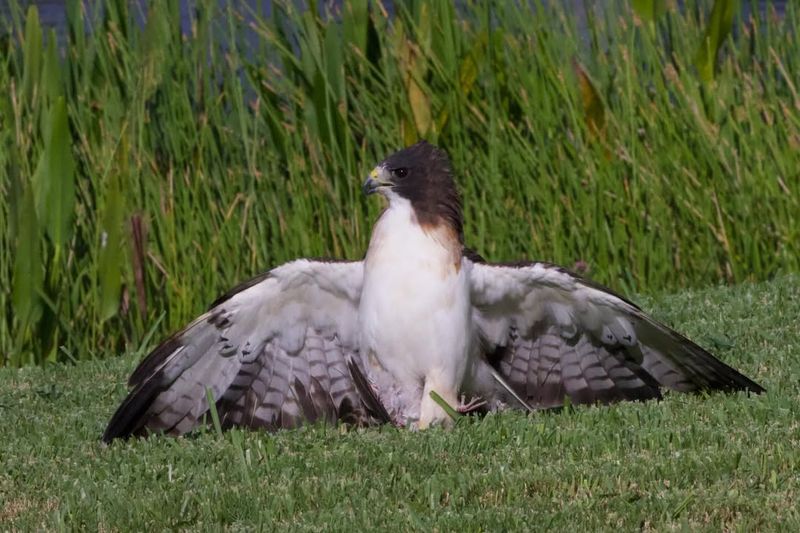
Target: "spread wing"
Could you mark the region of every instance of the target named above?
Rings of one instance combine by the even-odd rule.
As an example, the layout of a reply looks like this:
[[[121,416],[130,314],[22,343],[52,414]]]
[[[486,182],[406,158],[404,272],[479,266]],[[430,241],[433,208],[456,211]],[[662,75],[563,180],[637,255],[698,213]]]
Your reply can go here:
[[[357,312],[363,277],[363,264],[359,262],[330,262],[298,260],[278,267],[243,284],[217,300],[208,311],[155,349],[136,369],[128,381],[132,389],[111,419],[103,436],[104,441],[156,432],[181,435],[202,424],[208,411],[207,389],[212,396],[223,427],[240,426],[273,429],[293,427],[306,421],[324,420],[369,425],[388,421],[388,416],[366,380],[358,353]]]
[[[763,392],[762,387],[717,359],[701,347],[645,314],[634,304],[602,287],[554,265],[543,263],[504,265],[475,262],[471,270],[471,296],[475,317],[488,361],[514,391],[532,407],[552,407],[562,405],[567,397],[571,403],[607,403],[624,400],[643,400],[660,397],[662,388],[685,391],[717,390]]]

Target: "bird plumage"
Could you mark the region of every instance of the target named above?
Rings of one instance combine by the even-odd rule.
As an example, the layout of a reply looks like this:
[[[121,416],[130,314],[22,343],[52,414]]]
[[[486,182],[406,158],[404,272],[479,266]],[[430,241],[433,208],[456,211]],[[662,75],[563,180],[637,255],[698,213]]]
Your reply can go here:
[[[376,167],[363,186],[366,193],[381,193],[390,203],[376,223],[364,262],[295,260],[254,278],[219,298],[207,312],[157,347],[136,369],[128,382],[132,389],[109,422],[103,440],[161,432],[179,436],[203,423],[209,410],[207,399],[210,394],[224,426],[278,429],[319,421],[372,425],[390,423],[419,427],[448,422],[447,414],[430,398],[433,391],[453,405],[463,396],[485,400],[487,409],[553,407],[564,403],[585,404],[660,398],[664,388],[685,392],[710,390],[762,392],[763,388],[678,333],[643,313],[635,304],[594,283],[549,263],[491,264],[464,248],[460,201],[446,154],[424,141],[393,154]]]
[[[467,369],[471,364],[471,311],[469,299],[469,269],[462,266],[461,243],[447,224],[424,227],[418,221],[410,202],[402,198],[393,198],[375,226],[364,264],[364,282],[359,308],[360,342],[359,347],[380,390],[392,392],[382,395],[387,405],[399,404],[400,409],[389,409],[397,420],[424,428],[435,422],[447,422],[447,414],[430,398],[429,391],[434,390],[448,402],[455,403]],[[393,400],[399,394],[400,402]]]

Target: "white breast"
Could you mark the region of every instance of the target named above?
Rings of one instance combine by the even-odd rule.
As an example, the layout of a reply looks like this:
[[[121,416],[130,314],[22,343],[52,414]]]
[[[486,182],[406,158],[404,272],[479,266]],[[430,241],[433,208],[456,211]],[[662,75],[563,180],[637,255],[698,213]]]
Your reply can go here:
[[[460,243],[453,242],[453,234],[433,228],[423,229],[416,221],[413,210],[406,200],[392,202],[375,226],[365,262],[364,281],[359,310],[361,340],[360,345],[371,364],[388,373],[387,380],[399,387],[405,402],[414,397],[418,406],[425,382],[435,381],[437,393],[451,397],[460,389],[469,361],[471,318],[469,298],[469,263],[460,258]],[[454,255],[455,244],[459,247]]]

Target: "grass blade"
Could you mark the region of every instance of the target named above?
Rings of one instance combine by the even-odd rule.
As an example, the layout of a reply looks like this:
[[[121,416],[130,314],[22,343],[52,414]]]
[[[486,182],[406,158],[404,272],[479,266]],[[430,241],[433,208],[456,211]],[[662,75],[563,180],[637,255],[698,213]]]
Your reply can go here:
[[[209,411],[215,431],[220,437],[223,435],[221,424],[218,412],[216,408],[216,403],[212,391],[209,387],[205,388],[206,399]]]
[[[703,82],[710,82],[714,80],[716,64],[719,51],[732,29],[734,17],[739,7],[739,0],[715,0],[703,37],[695,56],[695,65]]]
[[[653,23],[666,11],[666,0],[632,0],[632,6],[635,12],[644,22]]]
[[[453,421],[458,421],[462,416],[458,411],[451,406],[435,391],[431,390],[429,394],[436,404],[437,403]]]
[[[72,153],[72,141],[69,129],[66,105],[64,97],[58,97],[50,114],[50,120],[49,135],[45,149],[46,173],[42,178],[47,181],[44,217],[47,232],[56,250],[56,255],[63,246],[71,234],[75,197],[74,172],[74,163]]]
[[[105,203],[100,218],[100,249],[98,261],[98,270],[100,293],[100,301],[99,312],[101,321],[105,321],[114,316],[118,312],[122,278],[123,238],[122,226],[123,216],[123,202],[116,175],[108,177],[108,185],[104,197]]]
[[[39,229],[34,202],[33,193],[31,187],[26,187],[23,193],[22,209],[18,210],[19,218],[17,225],[18,229],[14,264],[13,291],[12,301],[18,325],[18,332],[23,335],[30,326],[36,323],[41,315],[41,304],[39,295],[43,289],[43,268]]]
[[[605,131],[605,109],[601,98],[585,69],[578,61],[574,61],[573,66],[578,79],[581,101],[583,108],[585,121],[589,132],[593,136],[603,138]]]
[[[23,51],[24,60],[23,89],[24,100],[33,104],[34,95],[36,94],[41,72],[41,68],[43,48],[43,35],[39,19],[38,8],[34,5],[30,5],[28,9],[25,21],[25,27]]]

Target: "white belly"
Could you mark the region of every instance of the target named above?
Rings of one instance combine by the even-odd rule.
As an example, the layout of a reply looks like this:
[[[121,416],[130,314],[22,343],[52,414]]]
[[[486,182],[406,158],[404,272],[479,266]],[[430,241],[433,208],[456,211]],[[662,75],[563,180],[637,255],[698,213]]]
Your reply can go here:
[[[469,297],[469,264],[461,261],[460,252],[454,257],[452,242],[443,242],[443,234],[425,231],[410,220],[411,210],[393,208],[385,212],[375,227],[365,262],[364,281],[359,311],[361,337],[360,346],[373,368],[384,375],[383,381],[393,384],[391,394],[401,396],[393,401],[415,406],[398,405],[411,418],[425,419],[425,395],[433,389],[448,402],[456,402],[470,362],[471,316]],[[387,391],[386,383],[378,382],[379,390]],[[415,417],[421,402],[423,414]],[[439,412],[432,414],[434,421],[440,419]]]

